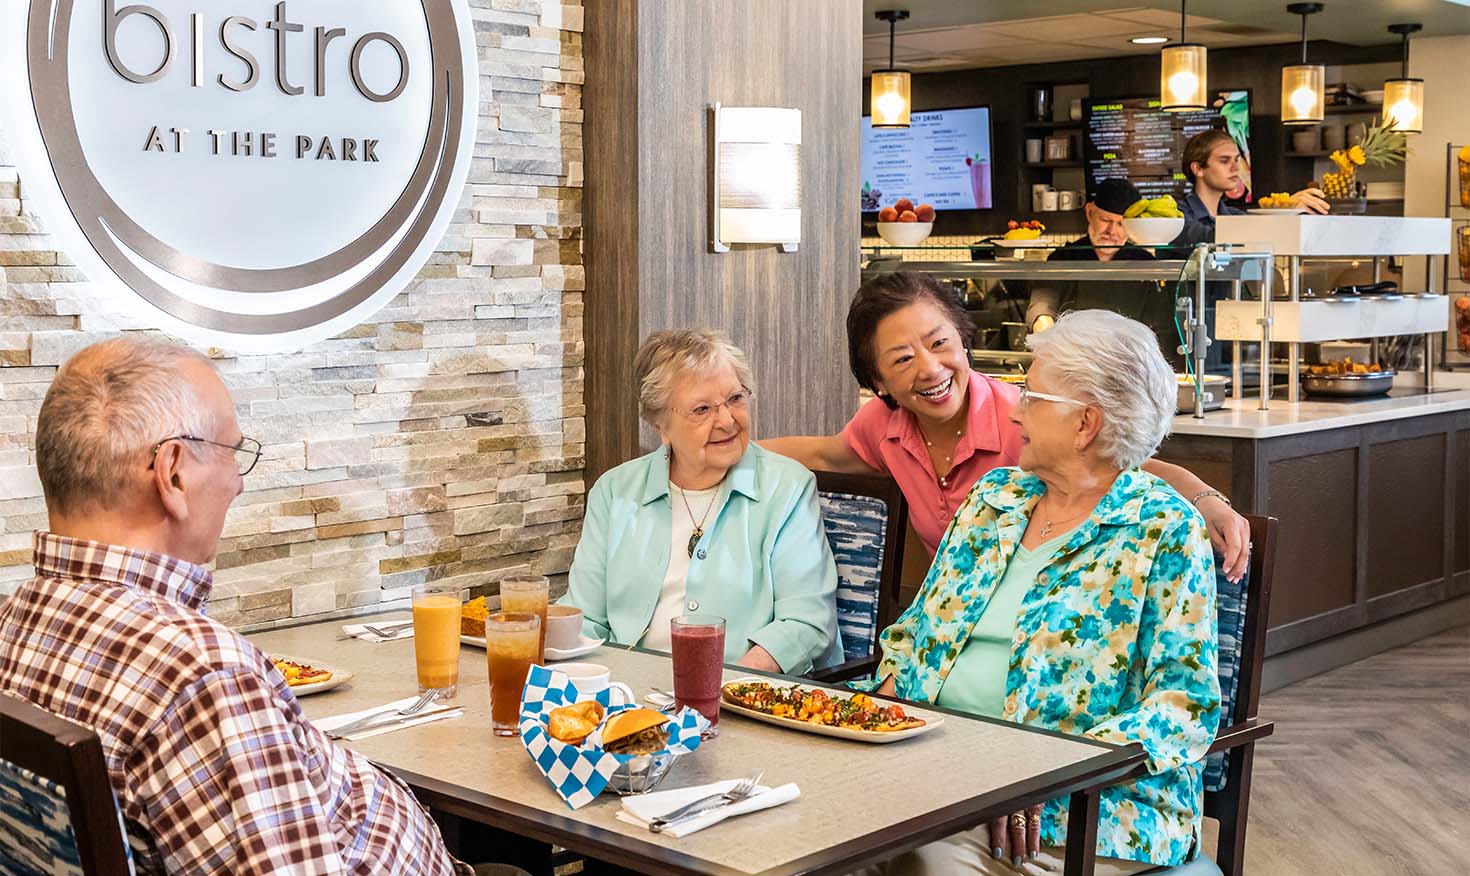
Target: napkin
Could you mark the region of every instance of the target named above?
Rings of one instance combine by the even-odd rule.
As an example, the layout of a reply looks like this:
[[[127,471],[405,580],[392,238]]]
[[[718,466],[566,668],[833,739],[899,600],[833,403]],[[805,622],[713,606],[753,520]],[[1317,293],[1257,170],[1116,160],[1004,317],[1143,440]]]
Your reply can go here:
[[[381,637],[368,632],[365,624],[350,624],[342,626],[342,633],[346,636],[376,643],[412,638],[414,631],[411,623],[396,631],[394,635],[389,637]],[[393,624],[400,621],[389,620],[376,622],[371,625],[380,627],[384,624]]]
[[[738,784],[739,780],[730,780],[704,785],[656,792],[622,798],[622,808],[615,814],[618,820],[645,828],[656,818],[709,795],[724,793]],[[788,783],[774,788],[759,784],[752,795],[736,803],[726,805],[684,820],[661,832],[681,838],[734,816],[770,808],[798,799],[801,792],[796,784]]]
[[[355,741],[439,720],[458,716],[462,714],[462,706],[437,703],[428,707],[421,713],[401,722],[369,727],[361,731],[344,737],[348,741]],[[417,700],[417,695],[347,714],[318,719],[313,723],[324,732],[329,732],[335,728],[345,726],[356,720],[381,712],[406,708]]]

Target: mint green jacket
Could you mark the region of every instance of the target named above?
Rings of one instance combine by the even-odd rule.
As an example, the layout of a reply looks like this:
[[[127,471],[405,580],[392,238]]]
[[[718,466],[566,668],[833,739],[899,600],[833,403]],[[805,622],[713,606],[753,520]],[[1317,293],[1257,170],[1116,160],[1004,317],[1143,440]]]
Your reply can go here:
[[[1205,524],[1197,512],[1162,481],[1135,468],[1122,472],[1088,518],[1065,541],[1024,596],[1016,622],[1006,681],[1004,720],[1120,744],[1138,743],[1147,755],[1147,775],[1131,783],[1107,788],[1100,795],[1097,854],[1175,867],[1190,858],[1201,836],[1203,758],[1214,738],[1221,713],[1217,665],[1215,572]],[[881,636],[883,658],[875,679],[894,677],[899,697],[933,703],[1005,571],[1046,488],[1039,477],[1016,468],[999,468],[982,477],[952,520],[917,599]],[[1042,843],[1058,846],[1066,842],[1067,800],[1061,797],[1045,804]]]
[[[737,661],[756,643],[769,652],[785,672],[797,674],[842,662],[835,601],[837,573],[821,518],[814,476],[801,464],[751,444],[725,479],[722,503],[690,560],[685,607],[690,614],[715,615],[726,619],[725,661]],[[653,616],[670,558],[673,507],[669,487],[669,461],[666,448],[616,466],[599,478],[589,494],[583,529],[569,573],[569,593],[561,601],[584,609],[586,635],[632,646],[641,641]]]

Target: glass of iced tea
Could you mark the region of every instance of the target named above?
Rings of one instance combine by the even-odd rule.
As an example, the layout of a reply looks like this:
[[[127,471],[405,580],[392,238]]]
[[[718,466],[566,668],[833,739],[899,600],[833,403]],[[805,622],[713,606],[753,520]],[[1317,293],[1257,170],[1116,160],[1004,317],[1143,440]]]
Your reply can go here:
[[[711,722],[704,736],[718,736],[718,727],[725,641],[725,619],[716,616],[684,615],[671,620],[671,654],[673,667],[675,708],[692,707]]]
[[[493,733],[499,736],[519,736],[518,721],[523,687],[531,665],[536,662],[541,633],[541,618],[534,613],[502,611],[487,616],[485,632],[490,688]]]
[[[544,664],[545,633],[546,629],[549,595],[549,579],[544,576],[526,575],[507,578],[500,582],[501,611],[510,612],[523,612],[535,614],[540,618],[540,636],[535,657],[536,662]]]
[[[420,694],[433,687],[444,690],[441,699],[454,697],[457,693],[457,687],[460,651],[460,617],[464,591],[458,586],[427,584],[414,587],[411,596],[415,653]]]

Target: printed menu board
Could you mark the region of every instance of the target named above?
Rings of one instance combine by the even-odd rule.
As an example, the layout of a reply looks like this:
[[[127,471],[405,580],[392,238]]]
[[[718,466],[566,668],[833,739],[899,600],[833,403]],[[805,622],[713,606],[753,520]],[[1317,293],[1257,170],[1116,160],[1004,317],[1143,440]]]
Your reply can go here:
[[[1123,177],[1133,182],[1146,199],[1170,193],[1178,200],[1192,192],[1192,180],[1187,179],[1181,165],[1184,146],[1193,135],[1215,127],[1228,131],[1242,152],[1242,190],[1228,195],[1233,200],[1249,200],[1251,187],[1249,137],[1249,91],[1219,91],[1210,110],[1179,113],[1163,112],[1158,98],[1096,98],[1084,102],[1086,184],[1090,194],[1103,179]]]
[[[870,116],[862,118],[861,169],[863,182],[862,211],[875,211],[892,204],[900,198],[931,205],[937,210],[964,210],[992,208],[990,115],[988,106],[959,109],[911,112],[910,128],[873,129]]]

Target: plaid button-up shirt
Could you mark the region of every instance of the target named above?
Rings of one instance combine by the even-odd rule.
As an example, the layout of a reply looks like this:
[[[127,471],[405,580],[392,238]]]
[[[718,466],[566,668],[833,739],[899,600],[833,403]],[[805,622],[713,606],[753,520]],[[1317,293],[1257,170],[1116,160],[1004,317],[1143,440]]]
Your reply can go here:
[[[208,570],[176,558],[38,532],[35,539],[35,577],[0,606],[0,689],[95,730],[100,737],[112,784],[127,826],[139,873],[218,874],[448,874],[470,870],[450,857],[436,827],[405,786],[358,755],[337,746],[307,720],[271,660],[240,635],[201,613],[213,583]]]

